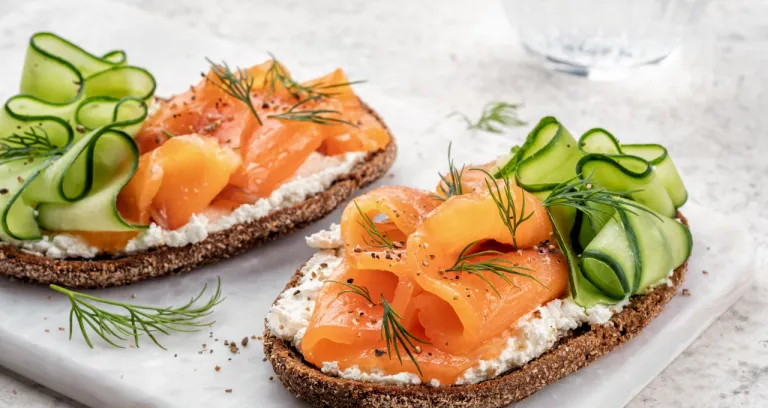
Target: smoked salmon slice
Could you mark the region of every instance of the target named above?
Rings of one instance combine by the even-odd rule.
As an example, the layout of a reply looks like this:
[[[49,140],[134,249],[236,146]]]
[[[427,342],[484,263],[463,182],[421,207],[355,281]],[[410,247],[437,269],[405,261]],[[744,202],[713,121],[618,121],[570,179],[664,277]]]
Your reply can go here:
[[[564,257],[555,247],[547,244],[553,230],[546,212],[537,198],[510,184],[494,180],[499,189],[507,185],[515,205],[515,217],[521,217],[524,203],[526,220],[517,226],[514,236],[499,214],[499,206],[485,184],[483,177],[465,179],[475,187],[471,192],[439,201],[433,193],[406,187],[389,186],[376,189],[359,197],[346,208],[342,217],[343,260],[330,280],[358,285],[369,290],[373,303],[338,283],[326,282],[317,300],[316,306],[300,348],[306,360],[320,367],[326,362],[336,362],[341,370],[356,365],[361,371],[393,374],[406,371],[445,383],[454,383],[459,375],[482,359],[494,358],[506,345],[506,339],[514,334],[514,323],[538,307],[564,295],[568,285],[568,268]],[[387,342],[381,334],[382,305],[377,300],[382,294],[410,333],[426,341],[413,350],[416,364],[408,358],[400,360],[386,356]],[[375,233],[391,239],[406,237],[403,248],[388,249],[371,240],[371,226],[365,219],[372,220]],[[487,265],[502,265],[506,271],[491,272]],[[398,255],[397,262],[383,257],[388,253]]]
[[[440,203],[432,194],[427,191],[407,187],[391,186],[384,186],[354,199],[353,203],[346,207],[341,220],[341,233],[345,246],[345,257],[353,267],[363,269],[373,269],[389,271],[399,275],[407,274],[405,245],[407,236],[414,232],[428,213],[435,209]],[[377,231],[382,236],[371,235],[372,230]],[[381,215],[386,220],[378,220]]]
[[[191,216],[204,210],[223,189],[227,184],[231,175],[240,165],[240,156],[229,148],[223,147],[214,138],[195,135],[174,137],[160,147],[142,156],[139,163],[139,170],[118,196],[118,208],[121,214],[127,214],[135,220],[146,221],[148,213],[154,222],[167,229],[176,229],[186,224]]]
[[[135,137],[141,155],[137,172],[120,193],[117,204],[119,213],[129,222],[146,225],[153,222],[169,230],[184,226],[193,214],[221,214],[270,196],[277,188],[296,175],[298,170],[313,154],[336,155],[352,152],[369,152],[384,148],[390,141],[389,134],[380,121],[364,109],[351,87],[346,74],[340,69],[315,79],[301,83],[294,81],[286,67],[274,59],[244,70],[214,64],[197,84],[172,98],[155,100],[156,106]],[[77,232],[80,236],[103,250],[118,251],[135,233],[99,233]],[[244,84],[250,91],[244,95],[232,91],[231,83]]]

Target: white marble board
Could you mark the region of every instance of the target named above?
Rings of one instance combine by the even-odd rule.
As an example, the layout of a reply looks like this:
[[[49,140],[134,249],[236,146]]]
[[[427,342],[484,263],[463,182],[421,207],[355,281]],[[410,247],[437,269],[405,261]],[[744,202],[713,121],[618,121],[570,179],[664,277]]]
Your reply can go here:
[[[90,351],[76,334],[72,342],[67,341],[66,329],[69,306],[64,298],[43,287],[0,280],[0,364],[92,407],[183,407],[302,406],[274,380],[270,365],[262,361],[261,342],[253,341],[237,355],[232,355],[222,342],[262,333],[264,315],[292,272],[312,253],[304,244],[303,236],[338,219],[338,211],[305,230],[239,257],[189,274],[152,281],[129,287],[98,291],[99,296],[160,305],[179,304],[220,275],[227,300],[216,309],[214,327],[199,333],[161,339],[168,352],[145,343],[141,348],[114,349],[100,342]],[[517,406],[533,407],[566,401],[570,407],[623,406],[665,367],[742,294],[753,275],[754,245],[744,228],[696,203],[696,196],[683,210],[689,218],[696,243],[685,286],[693,296],[678,296],[641,336],[589,367],[540,392]],[[121,4],[93,0],[49,6],[37,1],[0,19],[0,27],[35,27],[29,31],[15,30],[1,41],[19,44],[2,53],[0,96],[3,100],[15,92],[28,36],[37,30],[54,31],[93,51],[104,52],[118,47],[127,50],[130,62],[150,69],[159,81],[158,94],[165,95],[184,90],[206,67],[205,56],[247,66],[264,60],[264,50],[229,42],[178,25]],[[370,83],[357,88],[359,93],[381,113],[398,137],[399,157],[390,174],[377,184],[396,183],[425,187],[434,184],[436,171],[444,166],[444,154],[448,141],[453,141],[458,160],[480,162],[517,142],[501,136],[467,133],[458,122],[446,121],[442,114],[376,92],[375,78]],[[321,74],[334,67],[329,66],[301,69],[299,56],[286,55],[281,57],[300,79]],[[703,269],[719,273],[702,274]],[[571,129],[578,134],[586,129]]]

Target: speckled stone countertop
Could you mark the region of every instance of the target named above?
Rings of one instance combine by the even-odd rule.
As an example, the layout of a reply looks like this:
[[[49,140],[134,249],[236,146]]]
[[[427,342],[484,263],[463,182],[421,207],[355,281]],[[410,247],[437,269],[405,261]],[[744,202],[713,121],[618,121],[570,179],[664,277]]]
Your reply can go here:
[[[302,1],[188,0],[141,1],[121,0],[147,11],[226,38],[285,55],[305,66],[335,67],[340,64],[356,78],[368,78],[379,90],[440,113],[455,110],[475,113],[489,100],[524,101],[523,117],[531,122],[546,114],[555,114],[576,133],[597,125],[609,129],[627,141],[662,142],[668,147],[687,184],[692,199],[717,210],[737,213],[747,222],[758,244],[758,283],[630,403],[628,407],[768,407],[768,284],[762,276],[768,257],[768,133],[768,69],[768,3],[748,0],[712,1],[700,25],[692,33],[681,52],[654,72],[642,73],[622,82],[594,82],[542,70],[523,54],[497,0],[479,2],[430,0],[414,1]],[[66,407],[79,405],[0,368],[0,407]],[[22,5],[25,0],[1,0],[0,16]],[[512,136],[521,139],[524,128]],[[0,56],[5,45],[0,35]]]

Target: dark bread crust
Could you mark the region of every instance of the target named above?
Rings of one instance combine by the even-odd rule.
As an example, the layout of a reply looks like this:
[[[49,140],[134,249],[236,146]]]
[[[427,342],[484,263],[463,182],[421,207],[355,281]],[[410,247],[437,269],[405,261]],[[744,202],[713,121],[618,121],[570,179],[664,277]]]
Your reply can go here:
[[[322,218],[342,204],[355,192],[384,175],[394,162],[397,150],[393,136],[390,143],[383,149],[371,153],[349,173],[341,176],[326,190],[290,207],[273,212],[264,218],[237,225],[229,229],[210,234],[204,241],[182,247],[159,247],[140,253],[113,258],[83,260],[73,259],[53,259],[24,252],[11,245],[0,245],[0,274],[44,284],[56,284],[71,287],[93,288],[124,285],[150,278],[176,273],[182,273],[236,255],[263,243],[280,237]],[[371,108],[361,101],[364,108],[370,113],[389,131],[385,123]]]
[[[351,408],[362,407],[436,407],[479,408],[502,407],[524,399],[548,385],[584,367],[617,348],[640,333],[644,327],[656,317],[673,297],[683,281],[687,266],[687,261],[673,272],[672,286],[660,285],[647,294],[633,297],[630,304],[611,319],[610,324],[589,327],[583,326],[562,339],[551,349],[538,358],[497,378],[472,385],[434,388],[425,385],[391,386],[366,383],[329,376],[304,361],[300,353],[288,343],[274,336],[266,328],[264,339],[264,352],[284,386],[296,396],[317,407]],[[299,269],[285,288],[295,287],[299,282],[301,274]],[[687,225],[686,219],[678,212],[678,217]]]

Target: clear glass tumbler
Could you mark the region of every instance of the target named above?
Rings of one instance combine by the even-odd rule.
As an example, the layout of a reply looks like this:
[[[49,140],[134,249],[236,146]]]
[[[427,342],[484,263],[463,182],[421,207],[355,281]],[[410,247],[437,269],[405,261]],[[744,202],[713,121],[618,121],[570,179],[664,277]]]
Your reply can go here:
[[[547,67],[558,70],[595,79],[613,79],[627,76],[632,68],[660,62],[668,56],[680,45],[688,27],[697,21],[709,0],[501,0],[511,21],[517,26],[522,44],[530,54],[542,60]]]

